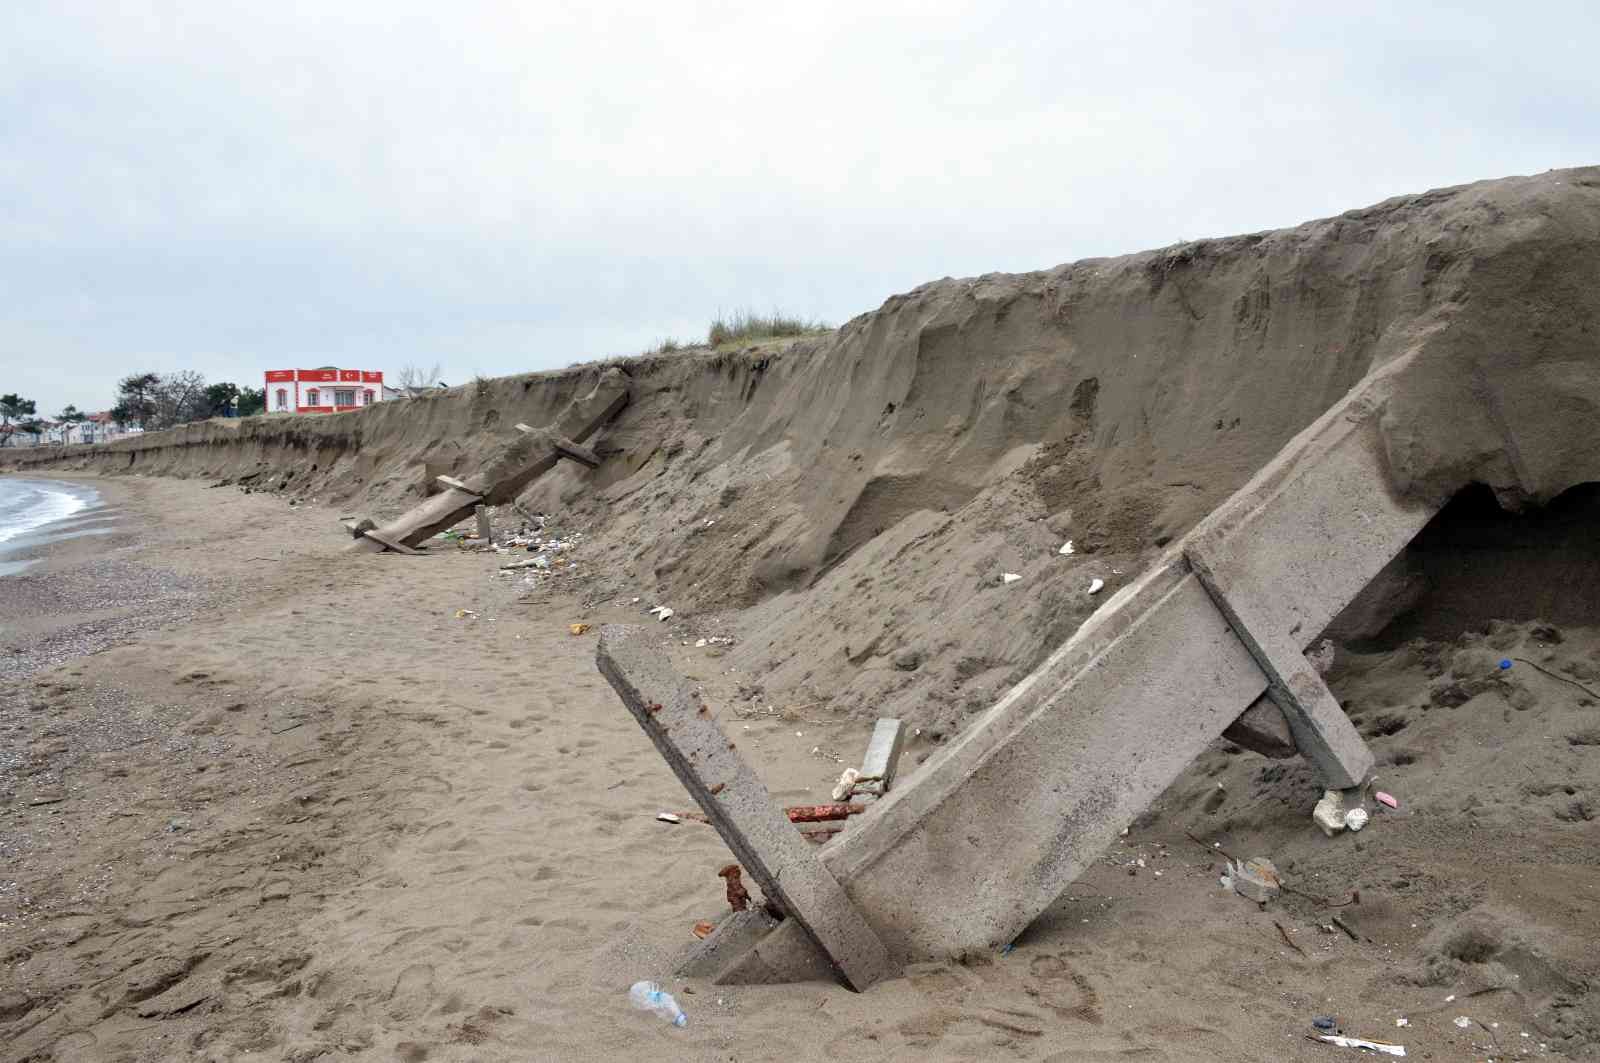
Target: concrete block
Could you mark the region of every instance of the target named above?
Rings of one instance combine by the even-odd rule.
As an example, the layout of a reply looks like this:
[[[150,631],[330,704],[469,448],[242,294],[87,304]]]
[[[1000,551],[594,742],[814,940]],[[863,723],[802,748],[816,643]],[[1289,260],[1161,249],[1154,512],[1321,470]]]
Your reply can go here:
[[[814,939],[852,987],[862,991],[896,969],[877,934],[777,804],[691,689],[678,677],[648,629],[607,624],[602,630],[597,653],[598,667],[768,899]]]
[[[904,742],[904,730],[901,720],[884,718],[876,721],[860,770],[860,778],[881,780],[885,791],[891,789]]]
[[[675,972],[682,977],[712,979],[766,936],[780,922],[759,906],[753,906],[743,911],[727,913],[711,934],[704,939],[694,941],[684,950],[675,966]]]

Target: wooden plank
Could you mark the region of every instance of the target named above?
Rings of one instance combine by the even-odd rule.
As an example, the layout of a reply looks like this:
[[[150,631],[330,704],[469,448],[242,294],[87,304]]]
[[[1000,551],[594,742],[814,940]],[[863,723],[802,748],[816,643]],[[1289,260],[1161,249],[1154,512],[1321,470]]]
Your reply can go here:
[[[439,475],[435,477],[436,481],[456,490],[476,495],[477,493],[464,482],[454,477],[446,475]]]

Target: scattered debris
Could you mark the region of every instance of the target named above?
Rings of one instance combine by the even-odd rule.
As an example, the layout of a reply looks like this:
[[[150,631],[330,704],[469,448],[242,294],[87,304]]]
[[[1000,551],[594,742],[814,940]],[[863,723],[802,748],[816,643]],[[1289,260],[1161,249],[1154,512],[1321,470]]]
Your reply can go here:
[[[1096,578],[1092,580],[1087,592],[1090,595],[1095,595],[1104,587],[1105,583],[1103,579]]]
[[[1306,956],[1305,950],[1291,939],[1288,932],[1281,922],[1275,920],[1274,924],[1278,931],[1284,943],[1289,947],[1301,955]],[[1157,872],[1158,877],[1161,872]]]
[[[1352,832],[1359,832],[1368,824],[1369,814],[1362,808],[1353,808],[1346,813],[1344,819],[1345,826]]]
[[[1009,584],[1019,580],[1022,578],[1020,574],[1006,572],[1001,574],[1001,582],[1004,584]]]
[[[1327,836],[1332,837],[1344,830],[1346,825],[1342,796],[1339,790],[1326,790],[1313,811],[1313,821]]]
[[[832,797],[835,802],[843,801],[851,795],[862,772],[855,768],[846,768],[841,774],[832,791]]]
[[[1511,659],[1507,658],[1508,659],[1502,659],[1499,663],[1499,669],[1503,671],[1505,670],[1509,670],[1513,667],[1513,663]]]
[[[1281,878],[1274,864],[1268,858],[1256,857],[1241,863],[1229,861],[1227,872],[1219,880],[1222,885],[1257,903],[1266,903],[1276,896],[1282,885]]]
[[[1456,1027],[1465,1029],[1471,1026],[1471,1019],[1466,1016],[1458,1016],[1452,1021]]]
[[[1391,1043],[1373,1041],[1365,1039],[1333,1034],[1325,1034],[1312,1039],[1336,1046],[1367,1050],[1398,1057],[1406,1057],[1406,1050],[1403,1045]]]
[[[665,621],[674,615],[674,610],[666,606],[657,606],[647,611],[651,615],[657,616],[660,621]]]
[[[866,806],[861,804],[834,803],[808,806],[789,806],[784,809],[785,815],[791,823],[801,823],[843,819],[862,813],[866,810]]]
[[[691,931],[696,938],[703,939],[709,936],[715,929],[715,925],[708,921],[699,921],[694,924]]]
[[[677,824],[682,822],[682,817],[677,814],[669,812],[661,812],[656,815],[656,820],[673,824]]]
[[[749,894],[742,883],[741,877],[742,871],[737,863],[724,866],[717,874],[726,880],[726,896],[731,908],[734,912],[743,912],[749,907]]]
[[[636,1009],[651,1012],[669,1021],[674,1027],[683,1027],[687,1025],[687,1017],[670,994],[663,991],[657,982],[641,981],[634,984],[629,991],[630,1001]]]
[[[1398,809],[1399,804],[1396,798],[1386,792],[1378,791],[1373,795],[1376,801],[1392,809]]]
[[[1075,553],[1074,544],[1072,540],[1067,540],[1058,551],[1060,555],[1067,556]]]
[[[1312,1019],[1312,1025],[1318,1029],[1327,1030],[1331,1030],[1335,1028],[1336,1022],[1334,1018],[1330,1017],[1316,1017]]]
[[[591,625],[587,623],[573,623],[569,625],[569,633],[574,636],[581,636],[591,630]]]
[[[466,609],[458,609],[454,615],[455,619],[476,619],[479,615],[477,611]]]
[[[1409,1027],[1410,1024],[1408,1019],[1403,1017],[1395,1019],[1395,1026],[1399,1028]]]

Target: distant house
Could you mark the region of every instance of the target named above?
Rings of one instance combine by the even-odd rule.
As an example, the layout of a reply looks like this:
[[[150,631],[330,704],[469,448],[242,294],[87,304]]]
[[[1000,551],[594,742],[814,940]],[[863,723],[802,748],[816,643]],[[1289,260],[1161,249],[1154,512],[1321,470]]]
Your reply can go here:
[[[0,424],[0,446],[19,447],[33,447],[41,445],[47,438],[45,430],[47,422],[32,422],[23,424]]]
[[[266,395],[266,412],[270,414],[315,414],[341,412],[360,409],[391,397],[383,384],[383,373],[378,371],[325,367],[317,369],[290,369],[265,371],[264,380]]]

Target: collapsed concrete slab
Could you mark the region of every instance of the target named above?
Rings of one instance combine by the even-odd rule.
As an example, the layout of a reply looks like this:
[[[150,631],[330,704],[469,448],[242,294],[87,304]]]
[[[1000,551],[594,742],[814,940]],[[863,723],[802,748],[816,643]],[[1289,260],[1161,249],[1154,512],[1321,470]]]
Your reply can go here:
[[[991,950],[1012,941],[1225,729],[1263,704],[1286,720],[1295,744],[1335,787],[1363,778],[1372,761],[1368,751],[1302,651],[1411,538],[1438,507],[1402,497],[1391,488],[1377,421],[1406,358],[1373,375],[1297,437],[1251,481],[1143,575],[1111,598],[1074,636],[963,734],[820,851],[821,862],[863,915],[893,960],[901,963]],[[794,920],[785,920],[721,972],[719,981],[805,979],[818,969],[817,946]]]
[[[482,504],[502,504],[512,501],[525,487],[567,457],[593,468],[599,460],[590,450],[577,445],[594,434],[626,404],[630,393],[626,375],[612,368],[603,373],[591,393],[573,400],[552,425],[541,429],[527,429],[501,447],[476,473],[463,479],[441,476],[435,477],[446,488],[399,517],[356,539],[350,550],[376,552],[385,549],[390,541],[413,547],[462,520]]]

